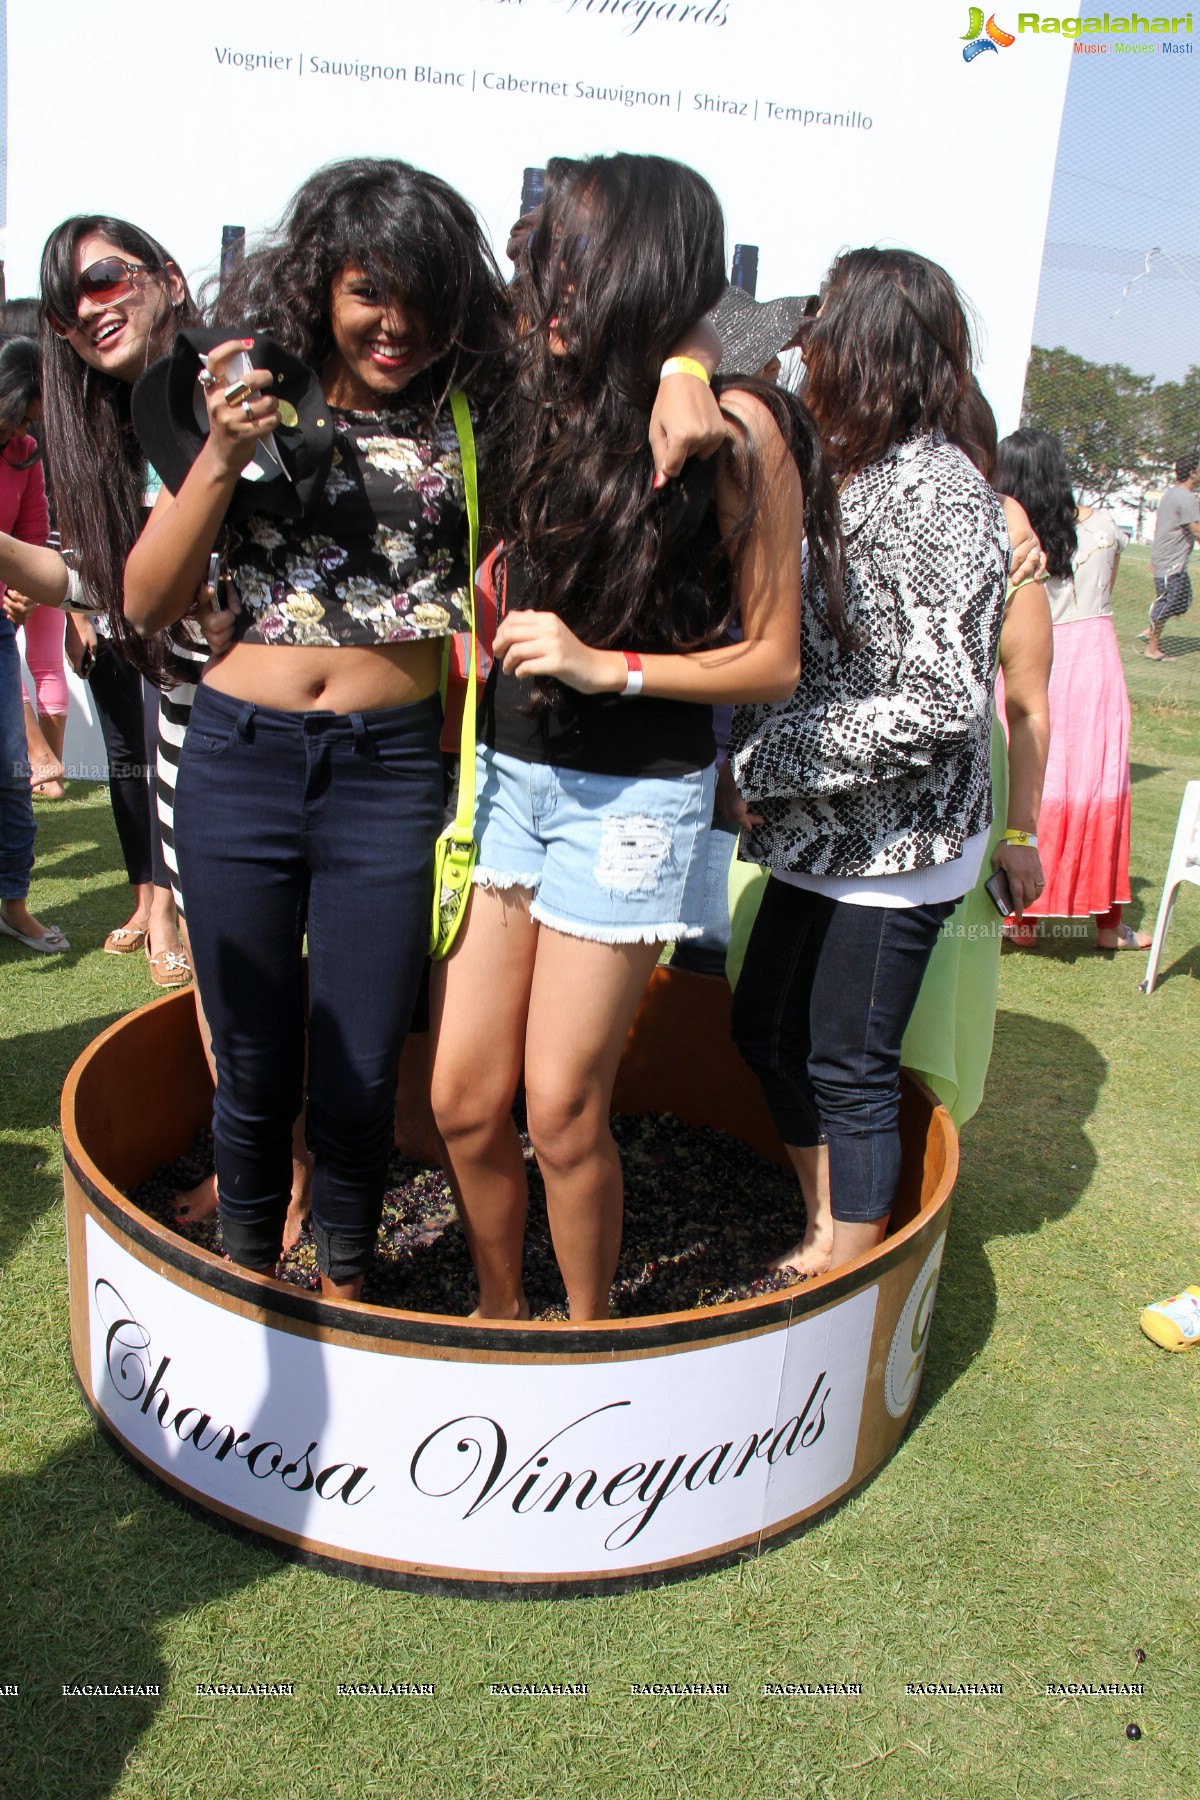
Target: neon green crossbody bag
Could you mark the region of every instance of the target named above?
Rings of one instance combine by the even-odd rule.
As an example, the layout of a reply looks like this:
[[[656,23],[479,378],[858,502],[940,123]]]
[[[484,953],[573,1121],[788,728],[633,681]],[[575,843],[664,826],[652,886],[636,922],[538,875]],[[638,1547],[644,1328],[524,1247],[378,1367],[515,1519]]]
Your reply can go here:
[[[439,836],[435,845],[433,897],[429,955],[435,960],[445,957],[453,945],[465,915],[477,853],[473,832],[475,789],[477,682],[478,652],[476,630],[475,583],[478,549],[478,491],[474,434],[467,398],[460,389],[449,396],[461,454],[468,527],[468,606],[470,645],[465,701],[461,727],[459,781],[455,817]]]

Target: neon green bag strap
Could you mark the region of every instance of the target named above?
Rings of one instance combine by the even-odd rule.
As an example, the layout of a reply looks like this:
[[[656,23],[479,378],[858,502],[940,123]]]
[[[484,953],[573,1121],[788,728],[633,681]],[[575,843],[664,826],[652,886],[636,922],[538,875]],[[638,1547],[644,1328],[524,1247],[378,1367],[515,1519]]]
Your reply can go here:
[[[468,526],[468,612],[470,631],[470,647],[465,700],[461,728],[458,797],[454,824],[456,837],[470,839],[474,819],[478,650],[476,627],[475,582],[478,552],[478,493],[475,439],[468,401],[462,390],[453,390],[450,399],[461,455]]]

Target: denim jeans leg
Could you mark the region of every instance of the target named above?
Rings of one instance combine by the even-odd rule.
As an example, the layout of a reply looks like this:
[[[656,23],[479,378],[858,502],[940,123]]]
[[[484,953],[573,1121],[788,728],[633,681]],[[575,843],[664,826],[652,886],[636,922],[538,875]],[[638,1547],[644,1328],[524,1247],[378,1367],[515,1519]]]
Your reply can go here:
[[[757,1076],[782,1142],[799,1147],[811,1147],[821,1141],[821,1128],[807,1063],[812,1039],[810,1016],[812,984],[833,904],[818,895],[773,878],[768,882],[753,926],[733,1001],[732,1034],[740,1054]]]
[[[23,900],[28,896],[36,836],[23,712],[23,688],[15,628],[0,611],[0,900]]]
[[[309,879],[303,852],[304,742],[298,733],[276,727],[251,708],[201,687],[181,755],[175,803],[175,838],[197,975],[212,1033],[217,1073],[214,1142],[223,1242],[233,1261],[270,1274],[278,1261],[290,1192],[292,1127],[302,1107],[305,1036],[302,951]]]
[[[442,768],[439,748],[440,704],[434,700],[342,720],[327,745],[328,787],[309,807],[308,824],[312,873],[308,912],[309,986],[308,1137],[313,1151],[312,1220],[319,1265],[334,1281],[349,1281],[369,1267],[379,1225],[392,1140],[399,1059],[425,969],[433,882],[433,846],[442,822]]]
[[[891,1209],[900,1171],[899,1078],[901,1043],[941,924],[953,908],[953,902],[905,908],[884,908],[836,902],[814,970],[810,1016],[812,1040],[808,1070],[829,1152],[831,1207],[835,1220],[862,1222],[885,1218]]]

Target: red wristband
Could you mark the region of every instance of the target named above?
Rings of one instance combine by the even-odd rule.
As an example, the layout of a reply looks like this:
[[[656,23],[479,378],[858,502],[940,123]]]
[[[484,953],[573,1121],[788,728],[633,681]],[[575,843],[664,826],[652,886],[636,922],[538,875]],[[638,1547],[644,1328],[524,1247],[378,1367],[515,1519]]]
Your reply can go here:
[[[624,697],[634,697],[641,692],[643,685],[643,670],[641,657],[636,653],[624,651],[622,653],[627,667],[627,674],[625,684],[621,692]]]

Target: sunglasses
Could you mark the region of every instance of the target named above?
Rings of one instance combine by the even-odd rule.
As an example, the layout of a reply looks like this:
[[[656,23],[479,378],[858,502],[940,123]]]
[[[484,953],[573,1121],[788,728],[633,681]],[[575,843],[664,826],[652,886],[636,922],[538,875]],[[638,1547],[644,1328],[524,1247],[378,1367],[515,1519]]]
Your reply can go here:
[[[80,273],[76,285],[76,309],[83,298],[88,298],[101,305],[112,305],[124,302],[135,294],[140,278],[155,272],[140,264],[131,263],[117,256],[109,256],[99,260]],[[59,336],[66,337],[78,329],[78,319],[67,321],[52,317],[50,321],[52,328]]]

